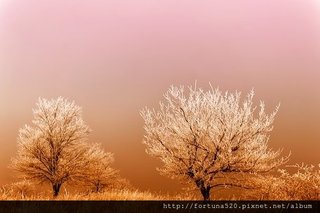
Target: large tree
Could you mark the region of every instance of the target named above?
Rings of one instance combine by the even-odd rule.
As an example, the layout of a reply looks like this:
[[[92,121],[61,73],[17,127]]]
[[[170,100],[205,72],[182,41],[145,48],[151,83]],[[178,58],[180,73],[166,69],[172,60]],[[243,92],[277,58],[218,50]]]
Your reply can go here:
[[[74,103],[60,97],[56,99],[48,100],[40,98],[37,104],[37,108],[33,110],[34,117],[32,126],[27,125],[19,130],[18,145],[18,153],[17,157],[13,159],[12,168],[18,171],[23,178],[34,181],[51,184],[53,196],[57,196],[62,185],[66,182],[71,181],[75,181],[82,177],[89,164],[91,159],[88,152],[89,144],[87,140],[89,128],[82,119],[81,108]]]
[[[254,91],[250,92],[243,101],[240,92],[230,93],[223,93],[218,89],[213,89],[206,91],[191,86],[186,93],[184,87],[176,87],[172,86],[164,96],[165,101],[160,103],[160,110],[144,108],[141,112],[144,121],[146,152],[152,156],[159,158],[163,163],[163,167],[159,169],[161,173],[175,179],[176,178],[194,186],[201,192],[204,200],[210,200],[210,190],[215,187],[226,186],[237,186],[244,187],[237,177],[244,174],[267,172],[287,161],[287,157],[280,158],[281,151],[271,151],[267,145],[273,122],[278,109],[268,115],[265,111],[265,104],[260,101],[260,108],[257,113],[253,101]]]

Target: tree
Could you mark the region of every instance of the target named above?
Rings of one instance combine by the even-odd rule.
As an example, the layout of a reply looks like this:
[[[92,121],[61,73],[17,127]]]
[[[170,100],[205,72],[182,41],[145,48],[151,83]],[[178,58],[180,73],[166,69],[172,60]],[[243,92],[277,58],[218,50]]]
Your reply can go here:
[[[284,169],[279,170],[280,175],[266,176],[259,176],[254,180],[255,188],[250,195],[260,199],[269,200],[320,200],[320,164],[317,166],[311,165],[307,165],[303,164],[290,165],[286,167],[294,168],[295,172],[289,172]]]
[[[94,192],[102,192],[106,188],[110,187],[115,186],[120,179],[119,171],[112,168],[111,165],[114,161],[113,154],[109,152],[105,152],[100,146],[99,144],[95,144],[88,149],[87,156],[89,163],[87,168],[84,172],[82,178],[79,178],[80,184],[89,187]]]
[[[48,100],[40,98],[37,104],[37,108],[33,110],[34,117],[32,126],[27,125],[19,131],[18,144],[18,155],[12,162],[12,168],[19,172],[23,178],[42,183],[47,183],[51,184],[54,197],[58,195],[61,187],[65,182],[77,180],[82,177],[84,172],[89,164],[88,151],[89,144],[87,142],[89,128],[82,119],[81,108],[74,103],[60,97],[56,99]]]
[[[281,150],[275,151],[268,149],[269,134],[272,130],[272,126],[278,107],[270,115],[266,114],[264,102],[260,102],[260,109],[258,113],[253,105],[254,91],[251,91],[242,102],[240,92],[230,93],[223,93],[218,89],[213,89],[206,91],[189,86],[189,93],[185,94],[184,87],[176,87],[172,86],[164,96],[166,102],[160,102],[160,110],[144,108],[141,113],[145,123],[144,127],[145,131],[144,143],[148,154],[158,158],[162,161],[163,167],[159,169],[161,173],[175,179],[179,179],[184,183],[193,184],[201,193],[204,200],[210,200],[210,190],[215,187],[221,187],[232,186],[245,187],[238,182],[236,175],[243,174],[267,172],[286,162],[289,156],[280,158]]]

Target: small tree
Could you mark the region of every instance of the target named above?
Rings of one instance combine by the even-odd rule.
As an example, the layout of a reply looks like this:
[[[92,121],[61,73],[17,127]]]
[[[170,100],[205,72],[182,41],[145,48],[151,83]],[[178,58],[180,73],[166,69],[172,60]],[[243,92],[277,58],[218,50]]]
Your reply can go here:
[[[281,151],[270,151],[267,145],[273,122],[278,108],[268,116],[265,112],[265,104],[260,101],[260,109],[257,114],[253,105],[254,92],[249,93],[246,99],[242,103],[239,92],[223,94],[219,89],[212,89],[206,92],[201,89],[189,87],[189,94],[185,94],[184,87],[176,87],[172,86],[164,96],[166,102],[160,102],[160,111],[145,109],[140,112],[145,122],[145,143],[147,147],[147,153],[160,159],[163,163],[163,168],[159,169],[161,173],[173,178],[178,178],[185,183],[194,184],[202,194],[204,200],[210,200],[210,190],[215,187],[224,186],[245,187],[237,182],[235,174],[242,174],[267,172],[287,161],[288,157],[279,158]]]
[[[250,195],[260,199],[269,200],[320,200],[320,163],[318,166],[310,165],[302,164],[304,163],[287,166],[295,169],[295,172],[291,173],[283,169],[279,170],[280,175],[275,176],[259,176],[254,180],[256,186],[254,191],[247,196],[252,199]]]
[[[26,126],[19,131],[18,146],[18,156],[12,162],[12,168],[19,172],[23,178],[33,181],[51,184],[54,197],[58,195],[61,187],[65,182],[75,180],[82,176],[87,167],[89,160],[87,151],[89,146],[86,141],[89,132],[89,128],[83,121],[81,113],[81,108],[74,103],[60,97],[52,100],[40,99],[35,110],[33,110],[34,117],[33,126]]]
[[[89,163],[87,168],[82,175],[84,176],[80,179],[80,185],[84,185],[88,187],[95,192],[102,192],[105,188],[109,188],[115,185],[120,179],[119,171],[112,168],[111,165],[114,161],[113,154],[109,152],[105,152],[100,146],[99,144],[95,144],[90,147],[87,153],[87,156]]]

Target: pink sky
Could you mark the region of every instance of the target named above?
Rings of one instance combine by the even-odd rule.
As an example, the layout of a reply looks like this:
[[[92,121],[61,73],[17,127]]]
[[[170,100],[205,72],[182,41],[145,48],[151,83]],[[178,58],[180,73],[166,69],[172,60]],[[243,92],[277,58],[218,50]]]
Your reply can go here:
[[[320,0],[245,0],[241,1],[209,0],[198,1],[194,0],[163,0],[159,1],[143,0],[104,1],[100,0],[30,0],[26,1],[10,0],[0,0],[0,146],[0,184],[7,183],[11,180],[12,173],[7,169],[10,159],[16,152],[16,140],[18,129],[31,121],[33,108],[38,96],[50,98],[60,96],[68,97],[83,107],[85,119],[93,130],[92,140],[102,142],[106,149],[115,153],[116,161],[115,166],[137,186],[146,189],[169,191],[176,183],[158,175],[154,168],[158,161],[151,158],[144,153],[144,147],[141,143],[143,137],[142,120],[139,116],[139,110],[145,106],[156,106],[170,84],[193,84],[196,79],[199,85],[207,87],[209,81],[215,86],[228,90],[238,90],[246,92],[252,88],[256,90],[257,98],[265,100],[270,109],[281,101],[281,107],[271,142],[273,147],[284,147],[287,153],[290,149],[293,155],[292,162],[318,163],[320,116],[320,97],[319,93],[320,65]],[[145,165],[142,171],[141,164]]]

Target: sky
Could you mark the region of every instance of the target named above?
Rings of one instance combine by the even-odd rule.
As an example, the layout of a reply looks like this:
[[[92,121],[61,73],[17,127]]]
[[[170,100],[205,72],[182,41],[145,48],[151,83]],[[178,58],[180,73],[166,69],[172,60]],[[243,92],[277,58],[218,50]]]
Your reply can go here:
[[[180,186],[176,181],[159,175],[155,168],[161,165],[159,161],[148,156],[142,143],[143,137],[143,120],[138,113],[145,106],[157,108],[160,100],[170,85],[193,85],[196,80],[199,87],[208,88],[209,83],[223,90],[249,92],[253,87],[256,93],[256,100],[264,100],[268,111],[274,109],[278,103],[282,103],[270,138],[270,147],[274,149],[283,148],[284,154],[292,153],[290,164],[301,162],[319,164],[320,130],[320,0],[245,0],[241,1],[231,0],[136,0],[110,1],[96,0],[30,0],[26,1],[10,0],[0,0],[0,185],[12,182],[14,173],[8,168],[11,158],[16,155],[18,130],[26,124],[30,124],[32,119],[32,111],[39,97],[54,98],[62,96],[74,101],[83,108],[84,119],[93,131],[90,136],[90,141],[102,143],[105,150],[113,152],[115,157],[114,167],[120,170],[122,176],[130,180],[133,185],[145,190],[168,192],[180,191]]]

